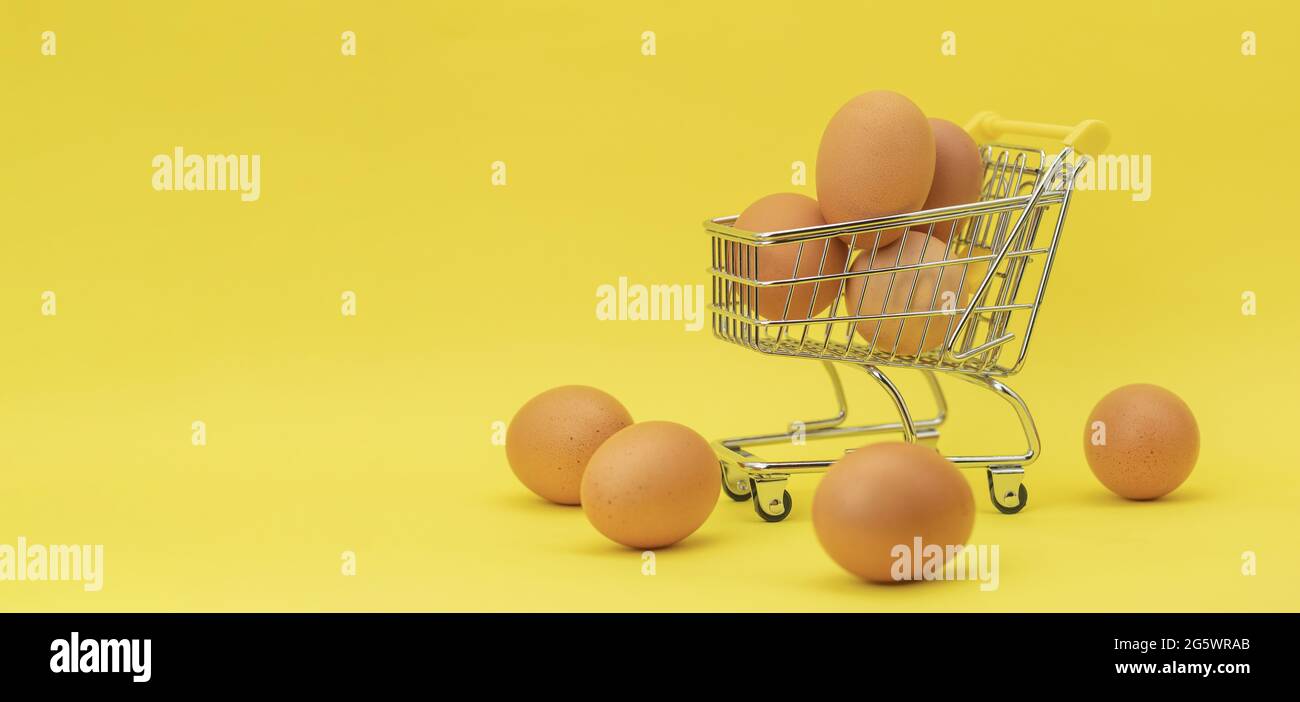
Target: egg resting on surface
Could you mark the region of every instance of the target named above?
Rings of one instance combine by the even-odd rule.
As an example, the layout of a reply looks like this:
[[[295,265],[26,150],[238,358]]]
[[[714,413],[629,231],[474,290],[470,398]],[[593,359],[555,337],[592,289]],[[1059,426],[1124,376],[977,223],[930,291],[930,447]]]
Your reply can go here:
[[[1197,461],[1200,443],[1199,431],[1195,418],[1187,404],[1175,394],[1159,386],[1147,384],[1134,384],[1121,387],[1103,397],[1089,415],[1084,434],[1084,449],[1089,467],[1102,484],[1116,494],[1134,500],[1156,499],[1173,491],[1189,477]]]
[[[593,455],[582,480],[581,494],[584,513],[595,528],[609,539],[630,548],[647,549],[667,547],[688,537],[703,525],[715,507],[720,493],[718,461],[709,443],[693,430],[674,422],[650,421],[628,426],[606,441]]]
[[[567,505],[579,505],[581,477],[592,455],[605,440],[632,423],[631,415],[615,398],[596,388],[578,385],[552,388],[531,399],[518,410],[507,429],[506,450],[509,465],[520,481],[533,492],[550,501]]]
[[[828,555],[845,570],[865,580],[882,583],[895,582],[896,546],[913,547],[918,536],[923,546],[935,545],[944,548],[966,545],[973,528],[975,513],[974,498],[968,483],[955,466],[927,446],[897,442],[873,444],[843,456],[826,473],[813,496],[812,519],[817,538]]]

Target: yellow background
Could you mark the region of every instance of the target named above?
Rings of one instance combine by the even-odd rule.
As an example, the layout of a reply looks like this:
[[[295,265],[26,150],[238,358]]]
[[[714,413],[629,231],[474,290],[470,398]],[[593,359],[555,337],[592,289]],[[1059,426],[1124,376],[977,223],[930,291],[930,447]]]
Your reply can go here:
[[[1293,3],[930,3],[380,3],[252,2],[204,3],[5,2],[0,13],[0,128],[6,136],[0,167],[0,542],[105,544],[105,589],[86,594],[77,583],[0,582],[0,610],[1294,610],[1300,569],[1296,443],[1297,253],[1294,213],[1296,14]],[[839,570],[817,546],[808,513],[816,478],[791,481],[795,514],[777,526],[724,499],[698,534],[657,556],[657,576],[642,576],[640,555],[603,540],[576,509],[544,505],[515,481],[491,432],[533,394],[557,384],[589,383],[617,395],[637,418],[682,421],[709,438],[770,430],[826,413],[830,397],[817,364],[762,357],[672,322],[599,322],[593,311],[601,283],[706,283],[707,242],[699,223],[790,186],[791,161],[813,163],[823,123],[851,95],[880,87],[905,92],[929,114],[961,121],[980,109],[1038,121],[1106,120],[1114,131],[1111,153],[1152,155],[1152,198],[1143,204],[1124,192],[1087,192],[1076,197],[1026,371],[1011,380],[1037,416],[1045,454],[1028,472],[1029,508],[1005,518],[988,506],[982,471],[969,472],[980,506],[973,542],[1001,545],[1001,589],[985,594],[969,581],[889,588],[860,584]],[[1084,464],[1080,439],[1087,412],[1106,390],[1146,381],[1176,390],[1198,414],[1203,442],[1199,466],[1179,492],[1152,504],[1127,503],[1106,493]],[[152,191],[150,158],[180,145],[189,153],[261,153],[262,199],[244,204],[235,193]],[[941,446],[949,451],[1017,450],[1016,424],[996,400],[948,381],[953,415]],[[861,373],[847,387],[858,419],[888,419],[886,399]],[[357,291],[358,317],[340,315],[341,291]],[[39,54],[43,30],[57,32],[57,57]],[[357,32],[358,56],[340,55],[342,31]],[[208,445],[191,446],[192,421],[207,422]],[[1241,55],[1244,30],[1258,32],[1258,56]],[[44,290],[57,292],[58,316],[40,315]],[[357,553],[357,576],[340,575],[341,552]],[[941,32],[956,32],[958,55],[940,55]],[[491,163],[507,163],[508,186],[491,186]],[[1242,316],[1242,291],[1258,294],[1258,316]],[[1242,552],[1258,554],[1258,576],[1240,574]],[[657,56],[640,54],[645,30],[656,32]]]

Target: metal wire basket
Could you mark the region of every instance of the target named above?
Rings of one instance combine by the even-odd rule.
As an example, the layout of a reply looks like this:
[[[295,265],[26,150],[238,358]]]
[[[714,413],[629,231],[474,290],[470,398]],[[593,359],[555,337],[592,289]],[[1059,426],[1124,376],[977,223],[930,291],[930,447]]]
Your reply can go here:
[[[1049,160],[1044,150],[993,142],[980,146],[985,177],[979,202],[858,221],[758,234],[734,228],[735,215],[705,221],[711,241],[712,317],[714,336],[767,355],[823,360],[839,409],[827,419],[791,423],[787,431],[718,440],[713,445],[721,463],[723,490],[736,501],[752,500],[757,514],[767,521],[780,521],[790,514],[791,498],[784,485],[791,475],[823,472],[834,460],[763,461],[746,448],[827,438],[899,432],[905,441],[936,445],[948,408],[935,372],[942,372],[988,389],[1011,404],[1028,442],[1024,451],[1010,454],[944,456],[962,468],[986,467],[991,502],[1001,513],[1018,513],[1027,503],[1023,469],[1037,458],[1041,448],[1033,419],[1024,401],[1000,379],[1022,369],[1059,244],[1076,178],[1091,154],[1103,150],[1110,137],[1104,124],[1092,120],[1070,127],[1004,120],[991,113],[980,113],[965,128],[981,143],[1012,133],[1058,139],[1066,145]],[[836,364],[847,364],[867,372],[892,398],[899,421],[846,427],[847,402]],[[923,372],[937,408],[935,417],[915,419],[903,396],[881,367],[918,369]],[[760,265],[764,246],[797,247],[792,268],[783,271]],[[827,253],[832,238],[843,240],[858,257],[839,263]],[[827,310],[813,309],[825,285],[836,292]],[[771,296],[784,297],[781,314],[772,315]],[[759,315],[761,306],[776,320]]]

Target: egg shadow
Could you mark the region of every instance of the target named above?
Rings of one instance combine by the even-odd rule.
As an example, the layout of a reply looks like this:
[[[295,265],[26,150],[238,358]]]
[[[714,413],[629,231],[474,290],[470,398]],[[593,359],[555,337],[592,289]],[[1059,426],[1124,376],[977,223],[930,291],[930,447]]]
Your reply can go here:
[[[816,578],[809,578],[805,581],[811,586],[819,590],[858,595],[866,594],[885,598],[911,596],[926,591],[927,587],[937,585],[921,580],[911,580],[883,583],[869,581],[843,571],[819,574]]]
[[[597,533],[595,539],[583,543],[580,548],[574,548],[573,552],[582,555],[607,557],[612,556],[636,556],[647,551],[651,551],[657,554],[664,553],[680,554],[710,548],[719,540],[711,535],[694,534],[670,546],[655,548],[637,548],[627,547],[605,538]]]
[[[515,491],[496,493],[486,502],[490,504],[508,509],[517,512],[524,512],[534,514],[555,514],[569,516],[582,514],[581,505],[565,505],[551,502],[531,493],[526,493]]]
[[[593,529],[593,538],[583,542],[580,546],[571,550],[574,554],[603,557],[634,554],[638,555],[646,551],[680,553],[712,548],[720,540],[713,534],[697,532],[670,546],[650,549],[634,548],[624,546],[602,536]],[[493,506],[528,515],[532,518],[585,519],[581,505],[564,505],[551,502],[531,493],[512,491],[493,494],[486,502]]]
[[[1163,505],[1181,506],[1205,502],[1210,498],[1205,492],[1195,489],[1179,490],[1161,497],[1148,500],[1137,500],[1125,498],[1106,490],[1093,490],[1078,496],[1069,502],[1088,506],[1118,508],[1133,504],[1132,508],[1161,509]]]

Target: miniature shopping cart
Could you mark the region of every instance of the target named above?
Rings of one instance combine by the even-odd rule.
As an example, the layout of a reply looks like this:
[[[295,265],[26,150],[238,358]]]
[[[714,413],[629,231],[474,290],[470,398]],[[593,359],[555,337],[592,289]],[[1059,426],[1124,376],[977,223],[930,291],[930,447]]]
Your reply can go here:
[[[768,355],[821,360],[830,377],[838,411],[828,419],[792,423],[786,431],[715,441],[724,491],[736,501],[751,500],[761,519],[781,522],[791,512],[791,498],[784,485],[790,476],[823,472],[834,460],[764,461],[747,450],[752,447],[840,437],[895,433],[909,443],[922,442],[935,447],[948,409],[935,373],[942,372],[992,391],[1012,406],[1028,445],[1021,453],[998,455],[949,455],[945,458],[964,468],[985,467],[991,503],[1003,514],[1018,513],[1028,501],[1023,469],[1037,458],[1041,447],[1033,419],[1023,399],[1001,380],[1022,368],[1065,223],[1076,175],[1110,140],[1105,124],[1092,120],[1068,127],[1005,120],[991,113],[980,113],[965,126],[980,146],[985,171],[979,202],[831,225],[758,234],[734,228],[735,215],[705,222],[711,240],[712,313],[714,336]],[[887,392],[899,415],[899,421],[846,427],[847,401],[836,363],[864,370]],[[933,417],[918,419],[882,368],[908,368],[922,371],[937,408]],[[946,224],[952,228],[947,242],[926,236],[924,246],[943,247],[942,258],[928,249],[911,259],[901,253],[906,246],[885,246],[884,233],[921,237]],[[799,246],[790,271],[759,271],[759,249],[779,245]],[[992,142],[1008,134],[1050,138],[1066,145],[1049,160],[1044,150]],[[840,236],[858,256],[872,256],[868,265],[828,263],[826,240]],[[771,288],[785,297],[785,315],[773,321],[759,316],[759,292]],[[888,286],[878,309],[847,299],[845,291],[857,287],[860,298],[871,285]],[[828,310],[812,311],[821,286],[834,286],[837,293]],[[792,305],[796,285],[813,286],[805,310]],[[937,337],[936,343],[899,344],[903,333],[919,329],[921,340]],[[820,260],[815,275],[800,265],[805,253]],[[905,304],[892,311],[893,301],[908,287]],[[945,285],[924,283],[937,278],[948,281],[945,300],[938,299]],[[943,335],[931,335],[931,325],[942,325]],[[915,299],[918,288],[932,299]]]

